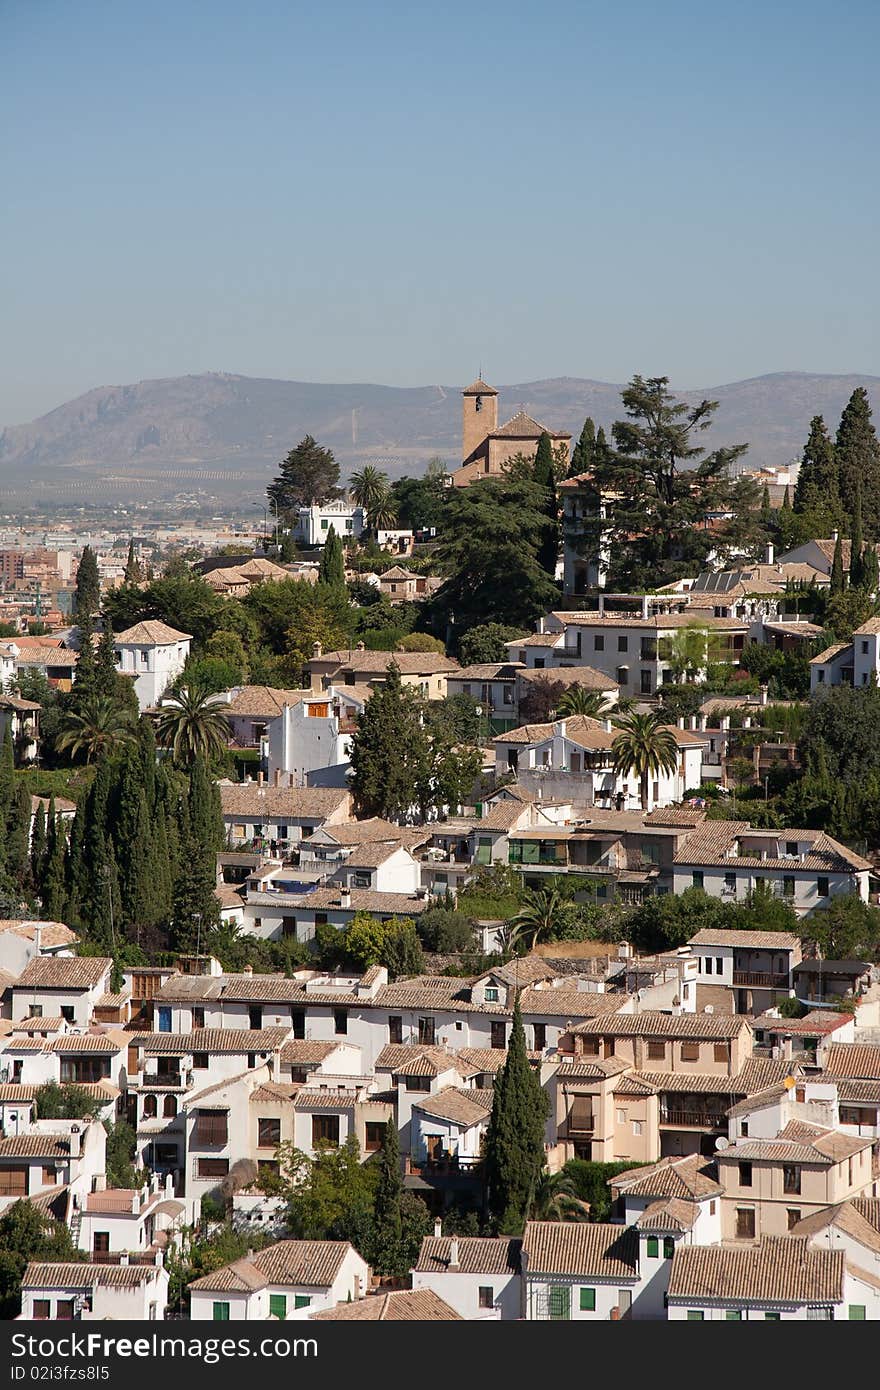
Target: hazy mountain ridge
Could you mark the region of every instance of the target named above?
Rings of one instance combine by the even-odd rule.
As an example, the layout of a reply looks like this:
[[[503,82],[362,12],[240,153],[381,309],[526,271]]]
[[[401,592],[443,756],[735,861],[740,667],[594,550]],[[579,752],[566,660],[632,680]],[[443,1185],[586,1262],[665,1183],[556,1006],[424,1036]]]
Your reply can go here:
[[[429,457],[440,454],[452,467],[460,458],[461,386],[392,387],[369,384],[336,385],[253,378],[229,374],[207,374],[96,388],[28,424],[10,427],[0,433],[0,486],[4,492],[82,489],[91,483],[112,485],[118,497],[128,483],[139,493],[152,484],[163,491],[200,479],[244,488],[268,477],[287,450],[308,432],[335,452],[345,475],[364,461],[380,462],[391,476],[420,471]],[[870,376],[779,373],[709,388],[676,392],[691,403],[706,397],[720,401],[714,427],[703,439],[709,446],[749,442],[748,464],[782,464],[800,455],[812,415],[822,413],[833,434],[841,411],[855,386],[866,386],[875,410],[880,410],[880,378]],[[623,414],[618,384],[565,377],[500,387],[499,422],[521,408],[552,428],[578,434],[587,414],[607,428]]]

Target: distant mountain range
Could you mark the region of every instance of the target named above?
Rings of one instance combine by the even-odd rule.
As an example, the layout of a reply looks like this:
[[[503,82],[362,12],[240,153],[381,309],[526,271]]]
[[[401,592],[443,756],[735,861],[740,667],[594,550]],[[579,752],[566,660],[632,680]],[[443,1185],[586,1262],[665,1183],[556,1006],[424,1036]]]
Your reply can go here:
[[[461,386],[393,387],[292,382],[224,374],[204,374],[95,389],[28,424],[9,427],[0,434],[0,506],[21,499],[116,501],[199,494],[226,500],[261,492],[285,453],[308,432],[337,455],[344,478],[364,462],[376,463],[393,477],[421,472],[429,457],[441,456],[451,468],[460,461]],[[857,386],[866,386],[875,410],[880,409],[880,378],[871,376],[780,373],[678,394],[690,403],[706,397],[720,401],[714,427],[702,438],[709,447],[746,441],[750,446],[745,465],[783,464],[800,455],[812,415],[822,413],[833,434],[847,399]],[[522,408],[548,427],[577,435],[587,415],[607,428],[622,415],[621,385],[566,377],[499,387],[499,423]]]

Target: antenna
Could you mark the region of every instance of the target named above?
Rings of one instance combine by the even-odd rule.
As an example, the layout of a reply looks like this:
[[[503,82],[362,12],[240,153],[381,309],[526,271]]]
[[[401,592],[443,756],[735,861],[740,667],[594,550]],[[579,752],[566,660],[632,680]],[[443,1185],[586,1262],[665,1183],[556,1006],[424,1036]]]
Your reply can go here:
[[[715,1150],[719,1152],[725,1151],[727,1147],[729,1147],[730,1140],[724,1136],[719,1136],[715,1142]]]

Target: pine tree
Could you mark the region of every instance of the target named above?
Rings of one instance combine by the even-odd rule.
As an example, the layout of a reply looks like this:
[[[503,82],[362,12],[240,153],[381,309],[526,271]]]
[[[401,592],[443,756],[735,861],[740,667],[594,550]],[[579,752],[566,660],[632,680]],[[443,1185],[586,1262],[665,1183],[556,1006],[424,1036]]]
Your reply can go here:
[[[345,588],[345,569],[342,542],[331,522],[322,552],[319,568],[319,582],[338,588]]]
[[[574,478],[584,474],[591,474],[595,462],[596,446],[596,431],[594,421],[588,416],[573,451],[571,463],[568,474],[568,478]]]
[[[854,589],[862,587],[863,577],[862,553],[864,541],[862,523],[861,487],[857,484],[855,492],[851,529],[851,548],[849,574],[849,586]]]
[[[552,442],[548,434],[544,431],[539,438],[534,464],[534,481],[545,490],[546,499],[545,508],[546,522],[537,556],[538,562],[551,579],[555,577],[560,541],[560,534]]]
[[[351,787],[359,814],[399,820],[416,804],[418,787],[427,755],[426,736],[420,720],[420,701],[415,691],[402,685],[399,666],[391,659],[385,682],[375,692],[357,719],[358,727],[351,746]]]
[[[91,616],[100,607],[100,580],[96,555],[90,546],[86,545],[83,550],[77,571],[74,601],[74,610],[79,624],[86,615]]]
[[[548,1104],[537,1075],[530,1066],[527,1054],[518,994],[515,1002],[507,1058],[496,1080],[491,1115],[487,1132],[485,1165],[489,1209],[499,1235],[518,1235],[522,1233],[536,1183],[544,1165],[544,1135]]]
[[[853,393],[843,412],[836,438],[835,451],[839,473],[839,489],[843,506],[850,515],[854,510],[857,487],[861,490],[864,532],[870,541],[880,540],[880,448],[871,419],[872,414],[866,389],[859,386]]]
[[[843,592],[845,585],[842,544],[842,537],[838,534],[835,544],[830,581],[830,592],[832,596]]]

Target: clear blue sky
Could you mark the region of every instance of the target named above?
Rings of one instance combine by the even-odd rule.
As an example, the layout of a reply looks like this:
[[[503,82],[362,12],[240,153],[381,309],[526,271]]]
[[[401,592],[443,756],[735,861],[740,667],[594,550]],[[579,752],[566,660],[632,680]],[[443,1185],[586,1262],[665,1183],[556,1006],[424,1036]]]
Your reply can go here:
[[[880,23],[877,0],[743,0],[735,5],[703,0],[565,0],[427,4],[381,0],[0,0],[0,131],[2,290],[0,297],[0,424],[26,420],[93,386],[211,370],[309,380],[459,384],[482,371],[499,384],[567,374],[620,382],[637,372],[668,375],[678,387],[707,386],[777,370],[880,373],[876,71]]]

